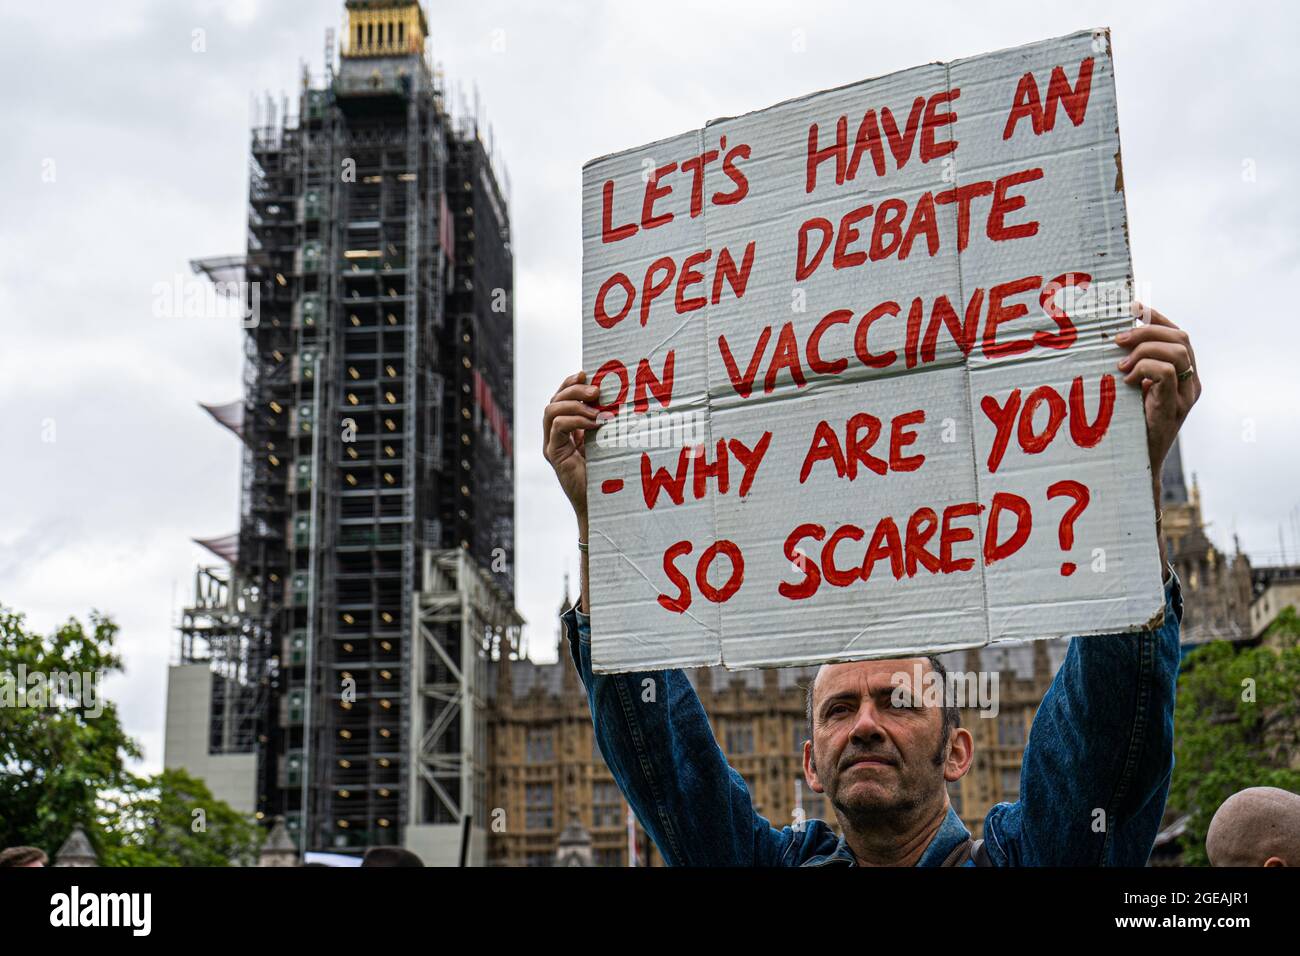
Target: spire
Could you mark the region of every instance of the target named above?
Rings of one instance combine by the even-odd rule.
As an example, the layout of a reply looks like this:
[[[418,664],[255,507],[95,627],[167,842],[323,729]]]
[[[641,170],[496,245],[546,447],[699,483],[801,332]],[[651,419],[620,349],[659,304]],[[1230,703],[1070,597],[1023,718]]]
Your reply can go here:
[[[81,825],[77,823],[69,836],[55,856],[54,867],[93,867],[98,866],[98,860],[91,844]]]
[[[561,621],[557,621],[555,642],[557,659],[557,663],[562,669],[561,690],[567,696],[574,694],[581,685],[576,671],[572,664],[571,652],[565,632],[565,624]],[[567,611],[574,603],[570,596],[569,581],[569,574],[566,568],[564,575],[564,597],[561,607],[561,614]]]
[[[564,632],[564,625],[562,621],[557,621],[555,627],[555,645],[558,659],[562,661],[566,653],[566,648]],[[569,575],[566,568],[563,578],[564,583],[563,594],[564,594],[560,608],[560,615],[565,614],[572,605],[569,588]]]
[[[571,808],[569,812],[569,821],[561,833],[557,843],[556,859],[554,865],[566,867],[589,867],[594,865],[592,839],[591,835],[582,824],[576,810]]]
[[[1180,440],[1177,436],[1163,463],[1161,477],[1162,488],[1161,505],[1188,503],[1188,493],[1184,477],[1181,457]]]
[[[287,830],[283,816],[276,816],[266,840],[259,853],[259,867],[294,867],[298,865],[297,849]]]

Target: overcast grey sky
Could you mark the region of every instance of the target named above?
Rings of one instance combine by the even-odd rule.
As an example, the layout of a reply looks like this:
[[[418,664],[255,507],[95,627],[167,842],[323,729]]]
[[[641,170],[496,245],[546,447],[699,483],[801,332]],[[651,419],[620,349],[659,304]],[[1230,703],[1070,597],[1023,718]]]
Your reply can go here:
[[[1299,280],[1296,110],[1298,15],[1287,3],[910,3],[497,2],[428,2],[433,54],[451,83],[476,84],[511,177],[516,266],[518,598],[535,658],[551,659],[564,568],[576,569],[575,525],[540,451],[541,408],[565,373],[579,367],[580,187],[583,161],[824,87],[1099,26],[1112,27],[1134,271],[1155,305],[1191,332],[1206,392],[1184,430],[1185,467],[1199,476],[1211,538],[1229,547],[1233,531],[1256,562],[1279,559],[1279,526],[1294,561],[1300,501],[1300,360],[1294,312],[1282,294]],[[193,569],[211,558],[189,539],[228,533],[238,526],[238,441],[209,420],[196,403],[229,401],[241,395],[241,334],[234,321],[153,317],[153,287],[187,271],[189,257],[244,251],[250,95],[297,90],[303,58],[319,74],[325,27],[341,23],[342,0],[76,0],[52,5],[5,4],[0,15],[0,309],[4,333],[0,355],[0,599],[42,630],[96,607],[118,620],[127,673],[106,688],[145,747],[144,769],[160,767],[166,667],[176,650],[175,611],[190,597]],[[204,30],[205,52],[192,51],[195,29]]]

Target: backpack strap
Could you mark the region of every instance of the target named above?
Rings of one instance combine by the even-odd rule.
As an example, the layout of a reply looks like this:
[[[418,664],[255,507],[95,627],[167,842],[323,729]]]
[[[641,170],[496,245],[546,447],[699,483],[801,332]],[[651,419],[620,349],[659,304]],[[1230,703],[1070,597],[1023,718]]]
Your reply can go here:
[[[940,865],[942,867],[951,867],[962,866],[971,858],[972,848],[972,839],[968,836],[953,849]]]
[[[973,841],[969,836],[955,847],[940,865],[944,867],[955,867],[964,865],[972,859],[977,867],[985,867],[993,865],[985,847],[983,839]]]

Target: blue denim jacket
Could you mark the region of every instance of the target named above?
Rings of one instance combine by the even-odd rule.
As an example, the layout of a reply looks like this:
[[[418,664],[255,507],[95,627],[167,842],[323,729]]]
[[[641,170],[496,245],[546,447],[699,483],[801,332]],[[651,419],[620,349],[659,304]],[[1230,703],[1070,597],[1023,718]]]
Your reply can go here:
[[[1075,638],[1038,710],[1023,757],[1019,801],[995,805],[985,817],[984,838],[990,860],[996,866],[1142,866],[1147,862],[1164,809],[1173,765],[1173,713],[1180,654],[1181,590],[1173,574],[1165,586],[1166,608],[1162,626],[1133,634]],[[574,607],[561,614],[574,663],[585,687],[600,751],[624,795],[668,865],[763,866],[857,865],[848,844],[821,820],[778,829],[754,811],[745,779],[728,764],[690,681],[681,669],[600,676],[592,672],[589,618]],[[938,866],[970,833],[952,808],[917,865]],[[646,694],[646,680],[653,680],[654,695]]]

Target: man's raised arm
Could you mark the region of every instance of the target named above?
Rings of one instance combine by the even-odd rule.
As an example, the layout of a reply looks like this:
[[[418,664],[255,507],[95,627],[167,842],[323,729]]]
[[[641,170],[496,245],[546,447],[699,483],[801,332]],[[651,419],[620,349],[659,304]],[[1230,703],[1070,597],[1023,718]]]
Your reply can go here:
[[[565,379],[544,413],[544,450],[577,516],[582,555],[580,604],[562,614],[573,662],[585,686],[599,748],[620,789],[669,865],[773,865],[805,836],[790,829],[775,830],[753,810],[751,795],[741,775],[728,765],[694,689],[683,670],[671,670],[605,675],[592,672],[589,628],[585,434],[599,425],[592,405],[597,390],[587,384],[584,371]]]
[[[1164,620],[1158,627],[1131,634],[1075,638],[1036,715],[1022,762],[1020,801],[995,806],[986,817],[985,844],[995,862],[1004,865],[1146,865],[1166,803],[1173,763],[1173,715],[1180,656],[1181,591],[1176,577],[1166,568]],[[1156,509],[1159,514],[1161,468],[1178,430],[1201,391],[1188,336],[1156,311],[1141,309],[1148,322],[1116,338],[1131,353],[1118,366],[1129,384],[1143,388]],[[1166,561],[1162,538],[1159,555],[1163,567]]]

